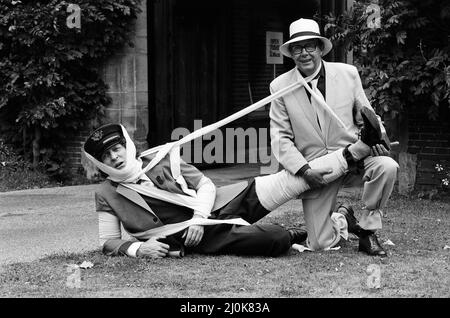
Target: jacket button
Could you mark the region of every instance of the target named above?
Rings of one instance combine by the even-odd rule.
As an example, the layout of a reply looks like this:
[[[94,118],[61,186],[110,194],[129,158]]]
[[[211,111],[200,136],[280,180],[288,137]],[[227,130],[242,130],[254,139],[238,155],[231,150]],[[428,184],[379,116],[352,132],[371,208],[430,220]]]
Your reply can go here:
[[[157,179],[158,183],[162,185],[163,183],[163,181],[161,177],[159,176],[157,176],[156,181]]]
[[[154,217],[153,220],[156,224],[158,222],[158,218]]]

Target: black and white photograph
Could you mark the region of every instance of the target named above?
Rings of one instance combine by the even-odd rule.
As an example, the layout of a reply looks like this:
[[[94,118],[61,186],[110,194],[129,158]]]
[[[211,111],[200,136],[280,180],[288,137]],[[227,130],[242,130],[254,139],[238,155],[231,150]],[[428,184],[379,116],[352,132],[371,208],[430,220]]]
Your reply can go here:
[[[314,307],[326,299],[443,300],[450,298],[450,1],[443,0],[27,0],[0,0],[0,301],[26,299],[137,299],[149,301],[116,305],[122,307],[160,306],[166,314],[220,317],[301,312],[306,303]],[[13,302],[11,308],[20,308],[20,302]],[[374,303],[373,308],[382,309],[385,305]]]

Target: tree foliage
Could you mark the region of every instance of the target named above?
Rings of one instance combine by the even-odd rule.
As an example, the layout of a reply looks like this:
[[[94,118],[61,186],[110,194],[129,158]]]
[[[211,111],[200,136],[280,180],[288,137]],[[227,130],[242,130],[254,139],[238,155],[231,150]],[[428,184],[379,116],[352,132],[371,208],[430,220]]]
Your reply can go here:
[[[430,119],[436,119],[439,114],[439,107],[448,107],[450,98],[449,32],[450,18],[450,3],[445,0],[389,0],[373,1],[361,0],[355,2],[352,10],[338,16],[331,14],[325,15],[324,28],[326,33],[336,45],[341,45],[354,52],[355,64],[359,70],[370,100],[379,113],[391,112],[394,116],[412,107],[425,108]],[[379,9],[379,25],[374,24],[373,18],[377,16],[376,9]]]
[[[140,0],[74,0],[69,2],[58,0],[20,1],[0,0],[0,114],[1,132],[8,142],[19,144],[24,148],[29,147],[33,139],[41,145],[44,153],[46,147],[54,153],[58,153],[61,141],[85,126],[92,119],[103,114],[104,108],[110,101],[106,93],[107,88],[101,77],[101,67],[107,58],[127,43],[132,46],[129,40],[129,34],[133,26],[133,22],[140,11],[139,6]],[[69,28],[67,21],[71,13],[66,10],[71,3],[81,7],[81,21],[80,28]]]

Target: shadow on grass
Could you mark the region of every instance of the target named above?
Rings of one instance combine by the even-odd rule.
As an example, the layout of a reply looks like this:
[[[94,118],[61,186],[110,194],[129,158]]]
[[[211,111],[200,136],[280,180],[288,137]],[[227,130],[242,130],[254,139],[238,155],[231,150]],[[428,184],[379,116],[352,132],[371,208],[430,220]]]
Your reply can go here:
[[[187,255],[183,259],[167,258],[158,260],[103,256],[100,251],[81,254],[58,254],[29,263],[18,263],[6,266],[0,274],[0,297],[104,297],[213,298],[217,297],[232,298],[282,298],[365,297],[427,297],[450,298],[449,279],[450,250],[443,248],[450,243],[448,230],[450,226],[450,203],[394,197],[387,208],[382,230],[379,234],[380,242],[392,241],[395,245],[385,246],[390,256],[386,259],[374,258],[357,252],[358,240],[351,240],[344,243],[339,251],[303,252],[290,251],[285,255],[277,258],[224,256]],[[299,201],[292,201],[270,215],[262,221],[288,225],[301,222],[298,211]],[[80,285],[71,288],[69,264],[80,264],[84,261],[90,261],[95,265],[88,269],[80,269]],[[372,263],[380,267],[380,289],[368,288],[369,274],[367,270]]]

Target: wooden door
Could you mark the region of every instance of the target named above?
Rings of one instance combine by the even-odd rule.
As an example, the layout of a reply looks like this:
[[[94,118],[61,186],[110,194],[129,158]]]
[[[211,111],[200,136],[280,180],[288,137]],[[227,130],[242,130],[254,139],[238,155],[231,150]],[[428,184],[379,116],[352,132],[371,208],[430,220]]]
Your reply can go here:
[[[227,42],[229,26],[226,22],[226,16],[220,2],[212,1],[180,1],[175,10],[174,21],[175,25],[174,34],[174,92],[175,124],[192,129],[194,120],[202,120],[204,125],[217,121],[225,113],[228,91],[227,84],[229,80],[228,70],[230,69],[228,52],[229,46]]]
[[[153,107],[150,111],[150,125],[149,142],[153,145],[169,141],[173,130],[180,127],[186,128],[192,132],[194,128],[194,120],[201,120],[203,126],[210,124],[222,118],[226,113],[229,90],[229,34],[228,15],[225,2],[198,0],[193,1],[157,0],[153,4],[153,15],[155,19],[153,23],[153,40],[152,68],[150,77],[154,74],[153,80],[154,94],[152,99],[154,103]]]

